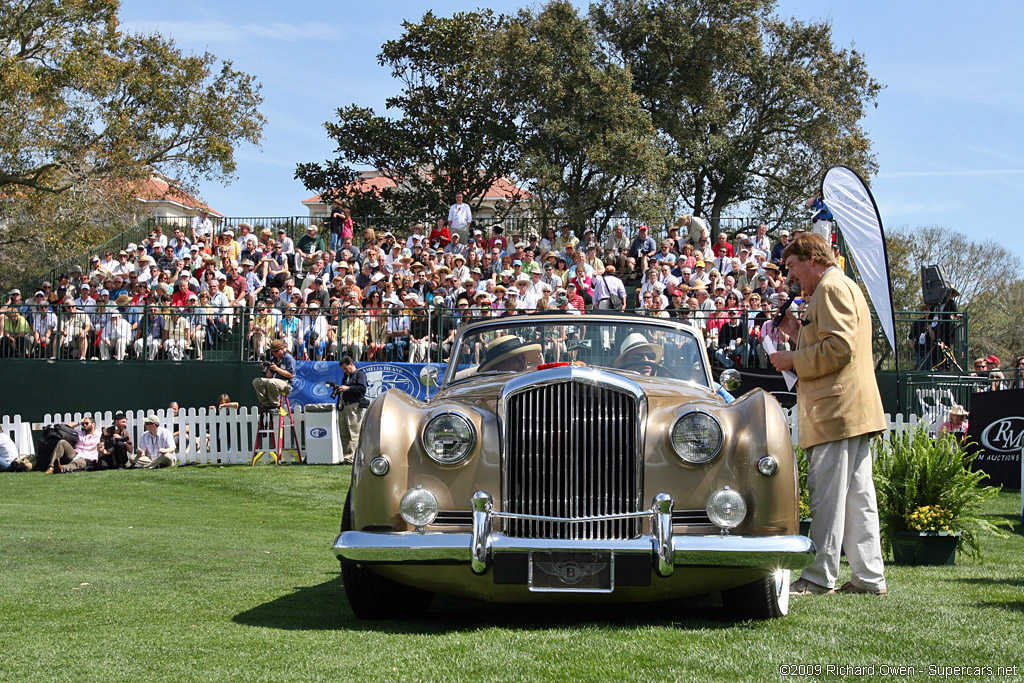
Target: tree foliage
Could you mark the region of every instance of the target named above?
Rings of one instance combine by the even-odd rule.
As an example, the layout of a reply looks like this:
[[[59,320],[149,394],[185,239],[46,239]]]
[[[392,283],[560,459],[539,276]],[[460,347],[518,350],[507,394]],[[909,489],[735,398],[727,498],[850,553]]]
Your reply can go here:
[[[920,268],[925,265],[939,265],[950,283],[959,293],[957,300],[960,309],[969,312],[969,329],[972,355],[986,355],[993,353],[1008,357],[1017,355],[1024,346],[1024,283],[1020,276],[1022,264],[1020,258],[1004,246],[992,240],[976,241],[970,239],[963,233],[945,226],[935,225],[913,227],[903,225],[887,230],[886,240],[896,309],[912,310],[922,303]]]
[[[633,75],[633,85],[669,150],[676,194],[695,213],[718,218],[726,208],[745,206],[750,212],[786,221],[813,191],[824,170],[840,161],[869,178],[876,169],[869,141],[859,122],[882,86],[869,76],[863,57],[856,50],[835,48],[828,23],[784,21],[774,16],[775,0],[604,0],[592,7],[591,15],[598,30]]]
[[[219,62],[212,54],[186,55],[164,36],[124,33],[118,28],[118,0],[9,0],[0,5],[0,194],[5,199],[2,210],[0,278],[11,278],[13,265],[27,268],[23,255],[32,254],[40,241],[64,252],[80,247],[79,231],[107,214],[110,207],[127,208],[121,201],[131,196],[135,182],[157,172],[177,180],[183,188],[200,179],[230,181],[236,168],[234,148],[244,142],[259,144],[263,126],[260,87],[253,77],[233,69],[230,62]]]
[[[329,136],[337,142],[337,158],[323,163],[302,163],[295,172],[308,188],[330,199],[369,200],[397,215],[445,214],[457,191],[465,192],[467,203],[478,206],[484,194],[498,178],[512,175],[521,155],[517,122],[523,109],[516,84],[506,80],[507,70],[498,45],[506,20],[488,10],[460,12],[447,19],[427,12],[418,23],[404,22],[404,35],[383,45],[378,60],[402,86],[401,94],[387,99],[386,106],[398,116],[388,117],[354,104],[339,108],[337,121],[324,124]],[[358,183],[347,192],[344,188],[358,177],[353,165],[371,166],[396,183],[397,187],[382,190]]]
[[[632,89],[629,71],[607,59],[589,22],[566,0],[553,0],[538,11],[522,10],[511,27],[506,52],[509,63],[516,65],[515,80],[521,84],[526,105],[522,134],[525,142],[521,174],[530,180],[530,187],[547,209],[556,208],[560,220],[578,227],[596,217],[603,219],[602,228],[612,216],[642,212],[645,201],[657,202],[656,188],[664,170],[664,153],[655,143],[653,124]]]

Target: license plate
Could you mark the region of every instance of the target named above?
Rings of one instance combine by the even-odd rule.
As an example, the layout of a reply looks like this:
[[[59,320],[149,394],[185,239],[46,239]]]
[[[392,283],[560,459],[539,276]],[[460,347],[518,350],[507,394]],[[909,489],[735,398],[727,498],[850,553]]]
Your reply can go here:
[[[613,591],[614,557],[610,551],[596,552],[544,552],[536,551],[530,553],[529,572],[529,590],[540,592],[599,592],[608,593]]]

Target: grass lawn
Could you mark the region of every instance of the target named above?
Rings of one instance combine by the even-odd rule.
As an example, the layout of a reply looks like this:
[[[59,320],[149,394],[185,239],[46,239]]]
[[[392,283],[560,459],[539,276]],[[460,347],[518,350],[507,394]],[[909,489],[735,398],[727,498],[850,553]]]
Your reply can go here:
[[[923,680],[929,666],[1018,666],[1017,675],[1024,674],[1024,543],[1019,522],[1019,493],[1002,494],[991,511],[1017,521],[1009,537],[985,539],[985,564],[959,558],[956,567],[923,568],[887,567],[889,597],[842,595],[795,598],[788,618],[770,623],[737,623],[724,619],[715,597],[680,603],[573,611],[486,605],[453,598],[437,598],[424,621],[363,623],[352,615],[344,598],[338,565],[328,549],[339,525],[348,467],[210,467],[151,471],[126,471],[54,476],[36,474],[0,475],[0,619],[2,638],[0,681],[299,680],[719,680],[780,680],[780,665],[874,666],[876,679],[887,664],[916,666]],[[844,678],[821,669],[819,679]]]

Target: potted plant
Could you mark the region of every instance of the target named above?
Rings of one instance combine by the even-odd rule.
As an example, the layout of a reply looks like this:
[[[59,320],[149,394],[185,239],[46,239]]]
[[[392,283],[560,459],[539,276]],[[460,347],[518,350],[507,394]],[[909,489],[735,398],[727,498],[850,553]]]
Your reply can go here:
[[[999,487],[979,486],[988,474],[970,469],[972,457],[954,434],[931,437],[923,425],[910,430],[891,433],[874,443],[874,476],[884,548],[892,551],[894,562],[900,564],[936,565],[953,564],[957,550],[980,558],[979,535],[986,532],[1002,534],[1000,527],[1004,522],[983,516],[980,512],[982,504],[999,494]]]

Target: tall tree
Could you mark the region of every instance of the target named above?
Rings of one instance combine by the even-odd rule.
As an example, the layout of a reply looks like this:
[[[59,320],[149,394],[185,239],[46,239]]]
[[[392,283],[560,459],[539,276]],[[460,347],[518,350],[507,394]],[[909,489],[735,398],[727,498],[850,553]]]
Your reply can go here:
[[[669,148],[672,172],[680,199],[696,213],[713,218],[713,226],[726,208],[740,208],[784,222],[799,208],[827,167],[840,161],[868,177],[877,169],[869,141],[859,123],[881,87],[868,73],[863,57],[856,50],[835,48],[828,23],[782,21],[774,16],[775,0],[603,0],[590,9],[595,26],[633,76],[633,86]]]
[[[298,164],[296,175],[310,189],[329,198],[371,199],[397,215],[416,216],[446,212],[457,190],[465,193],[467,202],[477,205],[496,180],[512,174],[520,158],[517,121],[523,108],[515,83],[505,79],[507,70],[496,46],[506,19],[488,10],[457,13],[448,19],[427,12],[418,23],[404,22],[404,35],[383,45],[377,60],[402,84],[401,94],[387,99],[387,108],[399,114],[393,118],[353,104],[339,109],[337,122],[324,123],[329,136],[337,142],[337,158],[323,163]],[[359,176],[352,165],[371,166],[396,183],[396,187],[382,189],[359,183],[344,191]]]
[[[257,110],[262,100],[256,80],[209,54],[185,55],[162,36],[129,34],[118,30],[118,0],[8,0],[0,6],[0,195],[6,200],[0,204],[0,280],[8,280],[35,266],[41,258],[66,256],[82,246],[82,238],[94,234],[95,221],[132,195],[134,183],[157,171],[188,187],[200,178],[229,182],[235,170],[234,148],[244,142],[259,144],[265,119]]]
[[[522,10],[509,29],[505,50],[525,93],[523,176],[531,180],[531,190],[564,221],[579,227],[597,216],[601,230],[613,216],[645,210],[656,211],[659,203],[657,187],[664,169],[664,153],[656,144],[650,115],[642,109],[640,100],[632,90],[629,71],[607,59],[590,24],[568,0],[553,0],[538,11]]]

